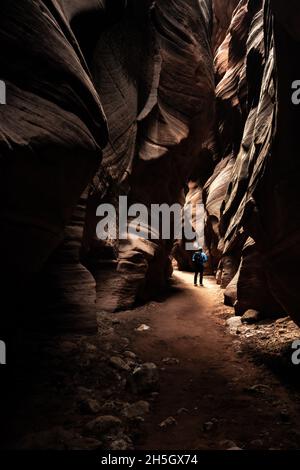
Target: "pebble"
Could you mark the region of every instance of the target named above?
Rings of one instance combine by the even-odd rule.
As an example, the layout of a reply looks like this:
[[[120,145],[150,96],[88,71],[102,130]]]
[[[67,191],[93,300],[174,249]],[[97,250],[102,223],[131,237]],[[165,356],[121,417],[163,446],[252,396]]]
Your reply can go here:
[[[264,384],[256,384],[246,389],[246,391],[251,392],[249,393],[254,393],[263,394],[271,390],[269,386]]]
[[[100,406],[98,401],[94,399],[90,398],[86,398],[84,399],[80,399],[79,403],[78,403],[80,410],[84,413],[91,414],[95,414],[99,413],[100,409]]]
[[[219,445],[220,445],[221,448],[227,450],[231,449],[236,448],[238,447],[234,441],[225,439],[225,440],[220,441]]]
[[[226,320],[226,324],[229,328],[231,334],[237,334],[238,331],[240,326],[242,325],[241,318],[240,316],[234,316]]]
[[[135,329],[135,331],[140,332],[142,332],[150,330],[150,327],[149,326],[145,324],[141,324],[140,326]]]
[[[153,363],[145,363],[135,368],[129,380],[132,388],[135,393],[141,393],[146,392],[157,391],[159,384],[159,372],[157,366]]]
[[[287,317],[280,318],[275,321],[276,324],[281,324],[286,322],[291,319],[290,318],[290,317],[287,316]]]
[[[167,365],[177,365],[179,364],[179,360],[176,358],[172,357],[168,357],[163,359],[162,358],[162,362]]]
[[[214,426],[215,423],[211,421],[207,421],[209,422],[204,423],[203,427],[204,431],[208,432],[211,431]]]
[[[159,392],[152,392],[151,395],[151,400],[155,401],[156,400],[157,400],[159,396]]]
[[[116,400],[107,400],[101,407],[102,413],[114,413],[121,409],[124,405],[124,403],[120,401]]]
[[[130,369],[134,368],[136,365],[136,361],[130,360],[132,359],[127,358],[126,361],[126,363]]]
[[[130,359],[135,360],[137,356],[136,355],[134,352],[130,351],[125,351],[124,354],[125,357]]]
[[[184,414],[188,414],[189,412],[190,411],[186,408],[181,408],[179,409],[178,409],[176,414],[179,415]]]
[[[109,431],[118,429],[122,428],[122,421],[118,418],[114,416],[108,415],[104,415],[106,416],[100,416],[91,421],[87,423],[86,428],[88,431],[96,433],[105,433]]]
[[[131,419],[142,417],[149,413],[150,409],[150,404],[146,401],[138,401],[138,402],[131,404],[127,403],[124,407],[122,413],[124,417]]]
[[[168,427],[173,426],[178,424],[175,418],[171,416],[170,416],[160,423],[159,426],[160,428],[164,429]]]
[[[250,446],[255,449],[257,450],[262,448],[264,444],[262,440],[260,439],[256,439],[252,441],[251,440]]]
[[[112,356],[109,361],[112,366],[118,370],[123,371],[130,371],[130,368],[128,364],[121,358],[117,356]]]
[[[90,395],[92,393],[92,389],[87,388],[82,386],[79,386],[77,389],[78,394],[82,396]]]
[[[261,316],[260,312],[256,310],[252,309],[250,309],[246,311],[241,318],[242,323],[252,324],[256,323],[260,320]]]
[[[86,343],[85,346],[86,351],[92,353],[97,352],[97,347],[94,345],[90,343]]]
[[[131,450],[132,448],[132,444],[126,439],[118,439],[116,440],[111,442],[110,446],[110,450],[117,451],[122,451]]]
[[[121,337],[120,339],[119,337],[118,343],[119,345],[123,350],[128,348],[128,347],[130,343],[129,339],[126,337]]]

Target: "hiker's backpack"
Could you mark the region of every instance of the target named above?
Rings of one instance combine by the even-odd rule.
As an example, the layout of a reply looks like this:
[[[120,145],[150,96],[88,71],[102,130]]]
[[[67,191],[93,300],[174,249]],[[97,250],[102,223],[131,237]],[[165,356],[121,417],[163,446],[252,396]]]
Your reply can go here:
[[[201,253],[196,252],[193,256],[192,260],[196,265],[196,263],[204,265],[204,263],[206,263],[208,259],[207,255],[204,253],[203,252]]]

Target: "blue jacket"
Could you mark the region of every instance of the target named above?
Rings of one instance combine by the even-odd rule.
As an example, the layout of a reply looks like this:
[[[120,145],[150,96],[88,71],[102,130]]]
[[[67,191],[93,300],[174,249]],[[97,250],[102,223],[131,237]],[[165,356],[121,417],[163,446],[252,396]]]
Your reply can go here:
[[[203,252],[198,251],[194,253],[192,260],[196,266],[203,267],[204,265],[208,260],[208,256]]]

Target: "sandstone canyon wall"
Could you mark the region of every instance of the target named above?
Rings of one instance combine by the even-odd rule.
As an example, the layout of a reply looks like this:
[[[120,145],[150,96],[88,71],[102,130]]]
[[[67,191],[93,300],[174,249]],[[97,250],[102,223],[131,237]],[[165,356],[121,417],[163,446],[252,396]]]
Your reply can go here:
[[[204,224],[205,242],[210,254],[210,268],[225,291],[225,301],[235,306],[238,315],[253,307],[265,315],[288,313],[299,323],[298,304],[299,215],[297,126],[300,108],[291,103],[291,83],[299,78],[299,5],[293,0],[286,9],[279,0],[247,0],[222,2],[205,0],[43,0],[14,2],[2,0],[0,21],[1,77],[7,85],[8,105],[0,107],[1,201],[1,259],[6,281],[3,287],[4,307],[10,313],[1,316],[2,327],[16,324],[25,305],[32,305],[31,292],[43,307],[41,319],[48,326],[52,321],[59,328],[95,328],[96,311],[128,309],[138,301],[150,299],[166,287],[172,271],[171,251],[182,269],[191,269],[191,254],[185,252],[183,243],[163,240],[160,232],[155,241],[133,236],[126,240],[110,239],[101,242],[96,236],[96,209],[100,203],[112,203],[117,209],[119,196],[127,195],[129,203],[160,204],[203,202],[206,210]],[[150,223],[141,228],[151,232]]]
[[[97,291],[98,309],[115,310],[131,306],[139,299],[146,299],[165,286],[171,272],[170,253],[173,241],[146,241],[140,238],[125,241],[109,240],[104,243],[95,238],[95,208],[103,201],[116,202],[119,195],[126,194],[131,202],[154,203],[170,203],[182,200],[182,191],[188,179],[191,167],[212,124],[214,108],[214,84],[211,42],[213,15],[210,1],[181,0],[153,1],[40,0],[33,2],[23,0],[19,2],[4,1],[1,6],[0,41],[2,51],[1,77],[7,85],[8,105],[1,107],[1,189],[2,193],[1,232],[2,266],[7,276],[5,304],[15,311],[1,319],[18,322],[15,315],[20,305],[14,297],[15,290],[20,292],[21,305],[27,303],[23,293],[30,293],[41,301],[44,323],[54,322],[66,327],[78,324],[90,326],[95,318],[95,300]]]
[[[221,158],[211,178],[206,184],[204,197],[206,201],[208,242],[213,257],[219,262],[218,279],[225,291],[225,301],[235,306],[237,314],[243,314],[249,307],[259,310],[262,315],[275,315],[287,312],[299,323],[297,290],[296,285],[298,277],[295,271],[295,260],[298,256],[297,236],[299,229],[297,205],[299,197],[294,179],[298,173],[297,154],[298,150],[296,124],[299,120],[299,108],[291,103],[291,84],[300,72],[296,57],[299,52],[299,27],[288,12],[283,13],[280,2],[241,1],[235,12],[226,38],[216,54],[217,98],[217,112],[219,148],[217,158]],[[299,14],[299,7],[294,3],[294,20]]]
[[[104,150],[103,164],[110,180],[110,186],[115,187],[118,195],[128,195],[128,204],[141,203],[150,208],[151,204],[171,204],[184,201],[182,193],[192,168],[199,156],[200,149],[213,122],[214,100],[214,83],[211,45],[212,13],[209,2],[186,2],[178,1],[158,1],[149,9],[147,3],[133,2],[121,21],[100,37],[95,54],[94,75],[95,85],[102,99],[110,130],[110,143]],[[173,240],[163,240],[160,232],[157,240],[145,240],[141,237],[130,237],[115,244],[115,260],[109,263],[104,255],[106,245],[94,239],[88,257],[91,263],[90,267],[97,281],[97,295],[99,307],[108,310],[117,310],[132,307],[137,300],[147,300],[165,289],[172,272],[170,255]],[[100,190],[95,189],[93,196],[93,207],[102,201],[101,177],[99,173]],[[152,235],[150,223],[145,223],[142,230]]]
[[[6,280],[3,289],[4,313],[1,317],[1,323],[18,323],[16,316],[26,309],[25,295],[32,279],[42,268],[49,256],[63,240],[65,226],[71,218],[74,207],[101,161],[102,149],[106,144],[108,137],[106,121],[98,95],[92,83],[90,73],[83,53],[71,27],[72,18],[81,12],[83,2],[74,2],[69,12],[67,7],[71,2],[38,0],[34,2],[25,0],[14,2],[4,0],[1,4],[0,33],[1,55],[1,77],[7,85],[7,105],[0,107],[1,200],[1,250],[2,270]]]

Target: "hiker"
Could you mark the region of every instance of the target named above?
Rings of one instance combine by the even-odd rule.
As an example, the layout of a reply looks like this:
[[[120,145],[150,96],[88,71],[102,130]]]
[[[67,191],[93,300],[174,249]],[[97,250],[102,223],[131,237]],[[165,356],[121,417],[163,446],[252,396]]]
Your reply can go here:
[[[208,256],[204,253],[202,247],[200,247],[194,254],[192,260],[194,264],[195,275],[194,278],[194,285],[197,286],[198,273],[199,275],[200,273],[200,286],[203,286],[203,281],[204,265],[207,261],[208,260]]]

